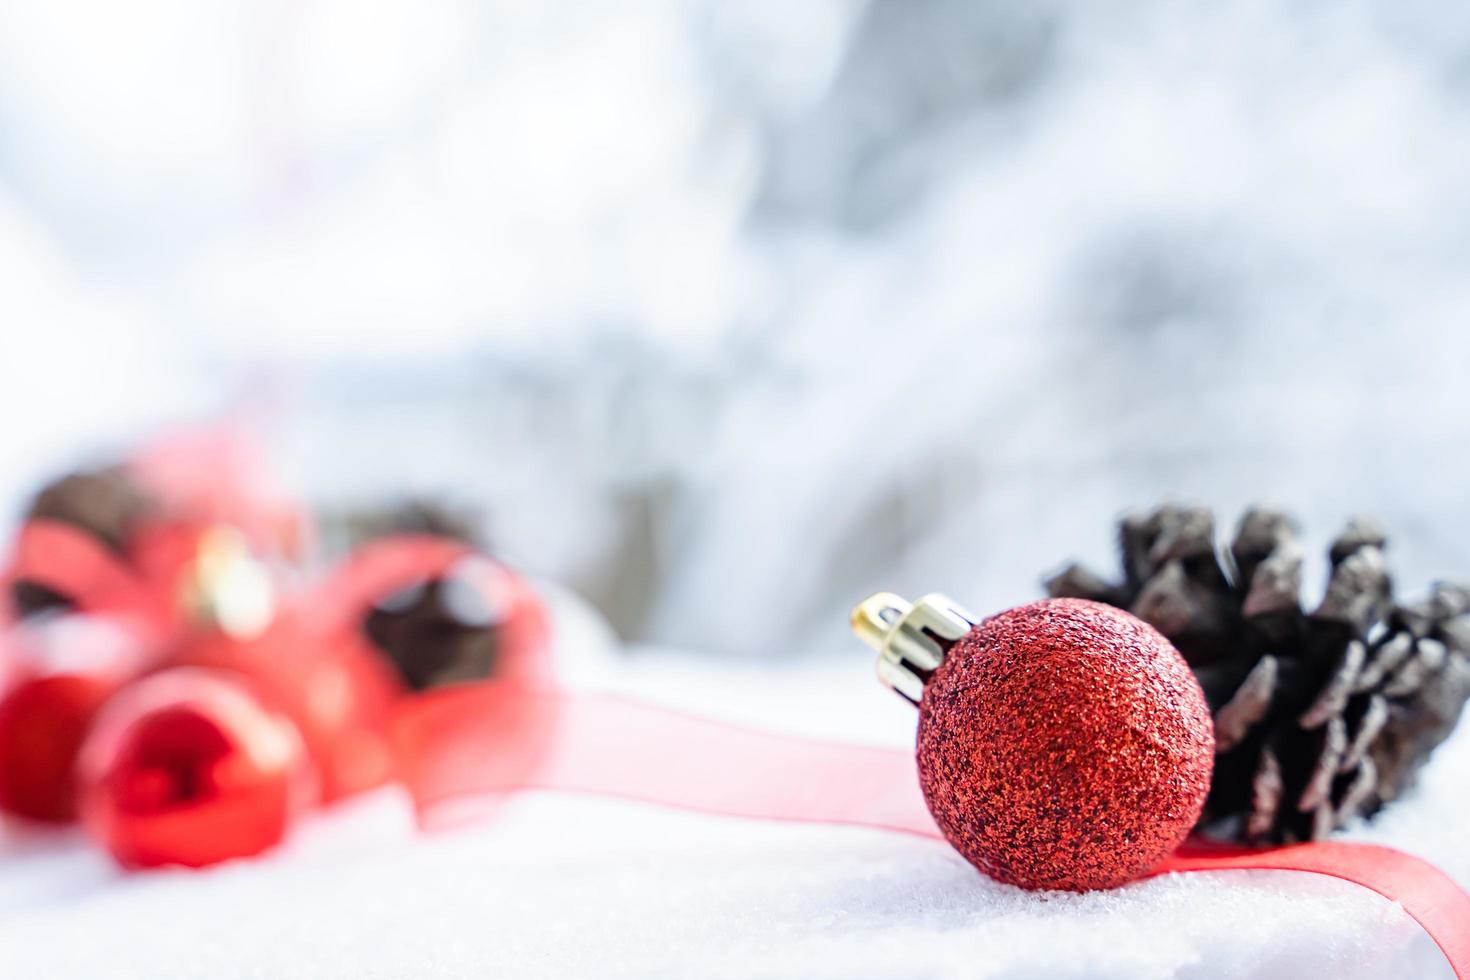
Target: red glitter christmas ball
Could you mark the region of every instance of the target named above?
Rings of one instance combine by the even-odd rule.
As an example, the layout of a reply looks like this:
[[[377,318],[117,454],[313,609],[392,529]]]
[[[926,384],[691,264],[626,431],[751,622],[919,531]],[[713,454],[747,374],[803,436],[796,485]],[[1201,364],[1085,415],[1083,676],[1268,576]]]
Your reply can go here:
[[[1214,753],[1212,720],[1200,687],[1176,649],[1152,627],[1113,607],[1083,600],[1057,599],[1022,606],[986,619],[955,644],[924,687],[918,738],[919,775],[927,804],[944,835],[963,856],[996,879],[1026,888],[1082,891],[1126,884],[1156,865],[1181,843],[1197,820],[1210,784]]]
[[[81,812],[84,826],[123,866],[137,868],[170,865],[200,867],[255,854],[278,843],[311,796],[311,780],[305,751],[294,723],[266,706],[240,679],[227,672],[197,668],[180,668],[153,675],[131,686],[104,709],[82,749],[79,764]]]

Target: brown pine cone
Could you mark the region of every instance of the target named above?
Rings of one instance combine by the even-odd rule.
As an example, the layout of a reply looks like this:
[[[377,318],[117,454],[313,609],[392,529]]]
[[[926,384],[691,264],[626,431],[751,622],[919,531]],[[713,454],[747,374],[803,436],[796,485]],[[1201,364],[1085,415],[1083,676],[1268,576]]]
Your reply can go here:
[[[1097,599],[1132,611],[1169,637],[1194,669],[1214,713],[1217,743],[1216,772],[1201,822],[1255,843],[1319,839],[1359,815],[1369,815],[1403,793],[1436,746],[1450,734],[1470,693],[1470,588],[1441,584],[1422,603],[1396,604],[1384,561],[1385,533],[1372,521],[1356,519],[1330,546],[1331,575],[1322,602],[1309,612],[1300,603],[1303,555],[1294,522],[1282,512],[1257,507],[1244,515],[1227,555],[1216,552],[1213,516],[1202,508],[1166,506],[1120,524],[1123,581],[1112,583],[1074,564],[1046,582],[1050,595]]]
[[[458,508],[439,501],[414,498],[408,498],[383,506],[336,510],[321,515],[321,531],[329,546],[343,553],[374,539],[395,534],[416,534],[433,535],[457,540],[477,549],[484,550],[486,545],[478,514],[467,508]]]

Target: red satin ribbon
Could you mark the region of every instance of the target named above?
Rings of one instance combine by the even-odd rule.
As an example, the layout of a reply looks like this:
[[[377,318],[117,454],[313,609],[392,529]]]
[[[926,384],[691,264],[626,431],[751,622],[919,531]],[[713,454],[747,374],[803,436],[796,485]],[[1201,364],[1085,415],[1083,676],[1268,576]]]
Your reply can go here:
[[[1399,904],[1437,943],[1459,980],[1470,978],[1470,896],[1450,877],[1425,860],[1388,847],[1348,841],[1323,841],[1265,849],[1255,849],[1221,846],[1192,838],[1152,874],[1175,872],[1235,870],[1280,870],[1312,872],[1353,882]]]
[[[95,538],[71,525],[48,519],[32,519],[19,528],[10,565],[4,574],[8,582],[32,581],[59,594],[73,598],[87,611],[108,612],[134,612],[147,606],[147,587],[120,557]]]
[[[406,702],[394,726],[403,778],[426,818],[445,805],[468,797],[536,789],[599,795],[744,818],[854,825],[943,839],[920,796],[911,752],[780,736],[611,696],[567,694],[504,684],[489,684],[432,693]],[[1151,874],[1244,869],[1305,871],[1350,880],[1401,904],[1440,947],[1459,980],[1470,980],[1470,896],[1430,863],[1386,847],[1333,841],[1257,851],[1191,841]]]

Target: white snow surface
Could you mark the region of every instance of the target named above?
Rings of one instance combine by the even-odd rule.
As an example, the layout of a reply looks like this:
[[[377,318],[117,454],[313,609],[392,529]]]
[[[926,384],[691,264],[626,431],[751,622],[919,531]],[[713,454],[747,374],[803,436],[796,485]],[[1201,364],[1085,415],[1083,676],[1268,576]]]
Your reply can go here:
[[[1441,954],[1399,906],[1353,884],[1283,871],[1178,874],[1088,895],[1026,893],[985,879],[941,843],[862,829],[783,824],[699,815],[619,801],[550,793],[526,793],[483,820],[425,835],[415,830],[408,801],[399,790],[385,790],[312,818],[276,853],[200,872],[121,873],[76,834],[39,835],[15,830],[0,840],[0,976],[64,978],[335,978],[635,976],[639,977],[1292,978],[1426,978],[1451,976]],[[724,665],[676,651],[644,650],[622,663],[599,654],[596,621],[566,599],[558,601],[561,643],[580,646],[567,683],[610,689],[791,733],[900,744],[912,738],[913,712],[874,683],[861,654],[778,666]],[[1447,743],[1412,798],[1350,835],[1406,848],[1432,860],[1463,883],[1470,882],[1470,844],[1455,829],[1468,801],[1463,781],[1452,778],[1470,757],[1470,736]]]

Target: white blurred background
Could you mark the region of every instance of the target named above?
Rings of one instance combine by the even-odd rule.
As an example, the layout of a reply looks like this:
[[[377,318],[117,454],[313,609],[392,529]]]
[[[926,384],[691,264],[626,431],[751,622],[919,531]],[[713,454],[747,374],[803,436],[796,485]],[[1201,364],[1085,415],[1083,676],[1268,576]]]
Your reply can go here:
[[[513,562],[589,595],[627,640],[762,658],[843,646],[846,608],[872,588],[950,592],[980,612],[1039,595],[1038,577],[1071,556],[1111,566],[1112,519],[1119,510],[1176,497],[1217,506],[1226,525],[1254,498],[1288,505],[1322,541],[1354,511],[1387,520],[1402,589],[1470,572],[1470,8],[1441,0],[1201,3],[1136,0],[655,0],[627,2],[0,0],[0,406],[7,410],[0,490],[13,511],[39,479],[174,419],[241,411],[271,430],[285,470],[324,507],[419,492],[483,508],[497,547]]]

